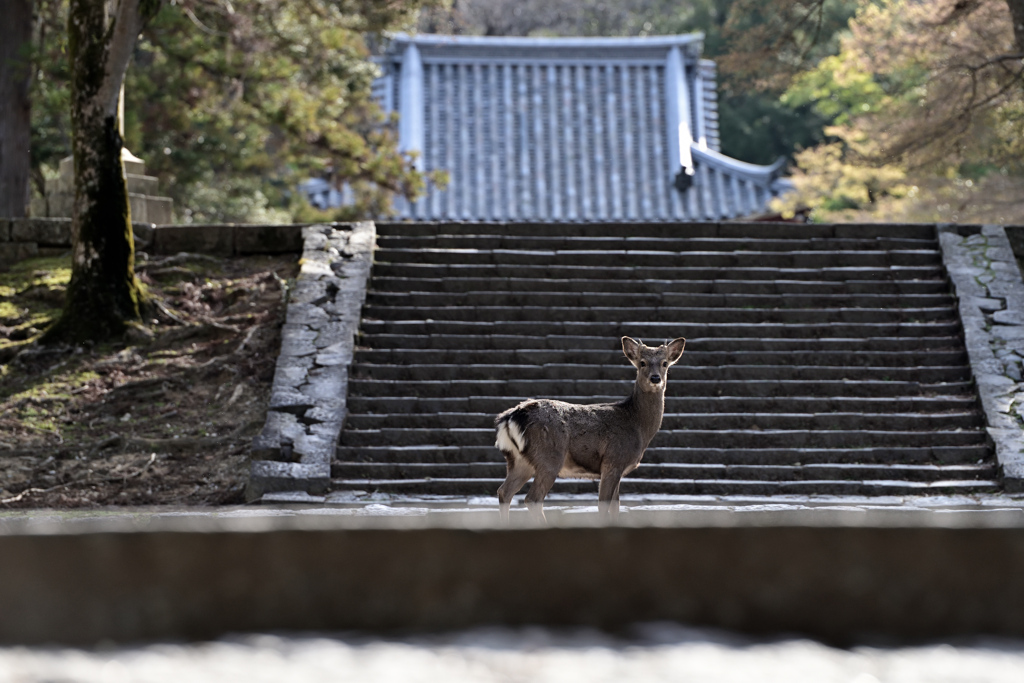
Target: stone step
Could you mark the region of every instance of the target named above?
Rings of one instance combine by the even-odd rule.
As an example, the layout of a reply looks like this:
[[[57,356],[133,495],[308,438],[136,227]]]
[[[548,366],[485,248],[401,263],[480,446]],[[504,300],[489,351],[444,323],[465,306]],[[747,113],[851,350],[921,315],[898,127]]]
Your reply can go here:
[[[881,430],[918,431],[974,429],[984,426],[984,419],[979,411],[969,410],[961,412],[925,413],[898,412],[890,413],[790,413],[779,412],[741,413],[704,412],[690,413],[664,413],[661,430],[722,430],[745,429],[778,430]],[[495,412],[466,412],[369,414],[352,412],[346,418],[346,428],[363,430],[382,429],[459,429],[468,428],[493,430]],[[513,406],[515,402],[507,402],[505,408]]]
[[[527,397],[551,397],[583,403],[620,400],[631,391],[635,372],[622,357],[618,337],[629,335],[653,343],[683,335],[689,339],[683,360],[671,370],[664,420],[638,471],[622,482],[623,495],[894,495],[972,493],[999,490],[999,478],[973,388],[956,310],[932,225],[803,225],[742,223],[568,224],[379,223],[376,259],[349,384],[348,415],[333,467],[333,488],[413,495],[493,496],[504,475],[504,458],[494,446],[493,416]],[[597,495],[595,482],[559,480],[553,492]]]
[[[946,279],[937,277],[933,279],[804,280],[712,279],[628,279],[623,277],[611,279],[599,279],[579,277],[569,279],[516,277],[454,277],[440,278],[387,276],[375,274],[371,286],[371,295],[387,292],[400,293],[419,292],[442,293],[456,293],[493,290],[521,293],[525,292],[603,294],[717,294],[848,295],[950,294],[950,285]]]
[[[878,323],[944,321],[955,319],[955,311],[952,305],[932,308],[879,309],[851,308],[736,308],[660,306],[654,307],[602,306],[580,307],[523,305],[519,306],[438,306],[430,307],[382,306],[367,304],[363,309],[363,315],[371,319],[451,321],[542,322],[553,319],[568,322],[600,322],[633,319],[664,321],[672,320],[684,325],[693,320],[708,324],[754,323]]]
[[[866,397],[804,396],[766,398],[722,396],[666,397],[665,410],[667,414],[708,412],[719,413],[809,413],[822,415],[859,412],[872,413],[963,413],[977,409],[977,399],[966,394],[946,396],[906,396],[875,398]],[[368,396],[351,396],[346,403],[350,416],[365,414],[389,415],[393,416],[440,413],[457,413],[477,411],[494,415],[528,398],[549,398],[545,396],[458,396],[422,397],[401,395],[376,397]],[[614,402],[625,397],[612,395],[581,396],[561,396],[557,399],[579,404]]]
[[[378,260],[373,267],[374,276],[436,279],[449,278],[527,278],[570,279],[577,278],[632,281],[637,280],[757,280],[865,281],[916,280],[944,280],[945,272],[941,265],[861,267],[845,264],[829,267],[771,267],[755,261],[742,269],[733,265],[712,266],[699,259],[695,265],[671,264],[667,266],[637,266],[631,263],[617,266],[601,266],[573,265],[559,261],[545,265],[529,259],[523,264],[496,263],[492,264],[475,262],[448,264],[429,263],[422,259],[415,259],[411,262],[395,263]]]
[[[851,448],[960,446],[984,444],[987,436],[981,431],[936,430],[927,432],[884,430],[735,429],[727,431],[693,429],[671,430],[662,429],[654,438],[652,445],[661,447],[722,448]],[[341,435],[339,445],[353,448],[381,445],[408,446],[433,444],[439,446],[480,446],[493,445],[495,437],[494,428],[404,428],[360,429],[346,428]]]
[[[661,463],[775,465],[875,463],[880,464],[979,464],[991,460],[991,452],[985,443],[960,446],[905,447],[835,448],[712,448],[651,446],[646,450],[641,466]],[[504,464],[504,458],[492,444],[476,446],[440,446],[432,443],[398,447],[375,445],[358,447],[338,446],[337,460],[343,462],[417,463],[470,463],[479,462]]]
[[[397,235],[494,234],[531,236],[558,235],[587,237],[592,236],[704,237],[775,238],[843,238],[861,239],[869,237],[907,239],[936,240],[936,231],[933,225],[911,223],[907,224],[846,223],[842,224],[792,224],[772,222],[653,222],[647,223],[581,222],[577,223],[477,222],[376,222],[377,234],[383,236]]]
[[[626,477],[621,482],[620,495],[731,496],[821,495],[842,496],[889,496],[960,495],[992,493],[1001,489],[997,480],[953,480],[926,482],[879,480],[855,481],[817,480],[778,482],[731,480],[659,479],[642,479],[638,477]],[[461,479],[418,479],[396,480],[366,479],[354,480],[332,479],[332,490],[353,490],[405,496],[482,496],[493,497],[502,479],[465,478]],[[584,480],[557,480],[550,494],[584,494],[596,497],[598,483]],[[530,489],[528,484],[520,493],[525,494]],[[553,501],[549,494],[548,503]]]
[[[487,351],[552,350],[567,353],[573,351],[601,351],[621,353],[619,337],[605,335],[583,336],[548,335],[542,336],[510,335],[405,335],[385,334],[363,334],[360,338],[361,350],[446,350],[450,351],[471,350]],[[892,353],[929,351],[933,349],[963,349],[963,340],[958,336],[934,337],[824,338],[788,339],[753,337],[730,338],[726,337],[712,338],[689,336],[686,349],[687,354],[702,350],[739,353],[746,352],[838,353],[863,351]],[[660,341],[656,338],[646,340],[652,343]]]
[[[752,381],[777,380],[859,381],[947,383],[970,381],[970,369],[966,366],[883,367],[742,365],[730,366],[695,366],[678,364],[672,368],[669,391],[673,391],[675,383],[698,381]],[[502,379],[560,381],[635,379],[635,370],[630,366],[614,366],[567,364],[528,365],[486,364],[464,365],[460,364],[382,365],[358,363],[351,368],[350,377],[360,379],[411,381],[471,380]]]
[[[853,463],[849,464],[759,465],[696,464],[675,463],[653,464],[644,463],[627,477],[631,479],[706,480],[738,480],[772,482],[820,480],[858,481],[867,480],[896,480],[918,482],[928,482],[962,480],[993,480],[998,476],[993,462],[978,465],[890,464]],[[505,462],[449,463],[368,463],[335,461],[330,469],[332,478],[344,480],[464,479],[475,478],[502,480],[506,474]]]
[[[761,380],[743,379],[731,380],[681,381],[677,378],[671,382],[670,394],[674,397],[750,397],[769,398],[798,396],[803,397],[861,397],[892,398],[915,396],[973,395],[973,385],[970,380],[930,383],[912,379],[908,381],[854,380],[803,380],[791,379]],[[350,395],[367,397],[386,396],[443,397],[467,397],[500,395],[561,397],[572,396],[627,396],[632,390],[634,378],[613,380],[561,379],[532,379],[514,378],[473,380],[464,378],[420,381],[373,379],[354,377],[349,382]]]
[[[873,337],[946,337],[960,335],[960,322],[954,319],[919,322],[819,322],[797,323],[737,322],[726,325],[704,321],[692,322],[661,322],[632,316],[609,322],[544,320],[532,321],[492,321],[469,320],[456,321],[415,319],[377,319],[364,314],[360,327],[363,335],[389,334],[414,335],[455,335],[602,336],[606,339],[617,340],[623,336],[645,339],[670,339],[680,336],[689,338],[700,337],[803,339]]]
[[[740,252],[694,251],[564,250],[559,251],[502,249],[398,249],[378,248],[374,255],[375,263],[391,263],[492,265],[544,265],[597,267],[628,267],[633,269],[674,267],[763,268],[817,269],[830,268],[889,268],[895,266],[935,266],[941,264],[941,255],[933,249],[879,251],[746,251]]]
[[[950,306],[949,293],[921,294],[789,294],[781,296],[777,293],[735,294],[713,293],[684,293],[668,290],[660,293],[590,292],[520,292],[492,289],[487,291],[435,292],[412,291],[406,292],[368,292],[367,304],[374,307],[422,307],[433,310],[442,307],[484,307],[521,306],[555,308],[572,307],[629,307],[657,309],[661,307],[747,309],[837,309],[856,308],[879,309],[919,309]]]
[[[584,237],[553,234],[530,236],[489,233],[468,235],[451,234],[431,235],[379,235],[377,244],[379,248],[411,250],[423,249],[530,250],[546,251],[615,250],[683,252],[692,251],[881,251],[934,250],[936,246],[935,238],[923,239],[878,237],[874,238],[839,238],[795,237],[786,239],[769,237],[708,237],[594,236]]]
[[[965,349],[935,349],[906,352],[863,350],[833,352],[829,351],[718,351],[714,343],[696,344],[688,343],[681,363],[693,366],[768,365],[788,366],[793,365],[851,367],[904,367],[964,365],[967,361]],[[625,366],[626,361],[621,350],[561,350],[550,349],[446,350],[393,349],[359,350],[355,356],[355,363],[404,365],[443,364],[459,365],[478,364],[502,364],[512,366],[574,363],[586,365]]]

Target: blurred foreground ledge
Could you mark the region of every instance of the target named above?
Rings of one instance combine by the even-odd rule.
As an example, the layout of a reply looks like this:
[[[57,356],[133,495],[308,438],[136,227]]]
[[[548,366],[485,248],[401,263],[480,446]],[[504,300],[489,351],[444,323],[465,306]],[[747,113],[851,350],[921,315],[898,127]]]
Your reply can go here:
[[[593,513],[552,513],[544,526],[521,514],[504,528],[493,511],[437,511],[426,514],[292,514],[264,509],[232,515],[200,514],[115,515],[82,519],[32,516],[0,518],[0,642],[86,644],[163,639],[207,639],[231,632],[261,631],[402,630],[437,631],[489,624],[579,625],[615,629],[638,621],[668,620],[758,634],[799,633],[838,644],[881,638],[898,641],[980,634],[1024,637],[1024,510],[853,510],[834,507],[797,510],[631,510],[610,524]]]

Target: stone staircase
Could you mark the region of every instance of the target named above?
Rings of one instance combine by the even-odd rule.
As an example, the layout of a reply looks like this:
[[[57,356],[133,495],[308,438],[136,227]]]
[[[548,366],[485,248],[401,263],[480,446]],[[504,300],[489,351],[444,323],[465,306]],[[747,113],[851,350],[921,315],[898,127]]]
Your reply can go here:
[[[704,224],[405,224],[378,224],[378,249],[349,384],[348,415],[332,470],[332,489],[413,495],[492,496],[504,477],[504,459],[494,447],[493,415],[527,397],[549,397],[578,402],[616,401],[629,393],[635,372],[621,353],[619,338],[626,334],[653,343],[684,335],[688,340],[685,354],[669,376],[664,422],[637,471],[622,481],[622,494],[717,495],[890,495],[976,493],[1000,490],[999,474],[984,429],[956,313],[933,226],[809,225],[740,223]],[[596,493],[596,481],[559,480],[552,493]]]

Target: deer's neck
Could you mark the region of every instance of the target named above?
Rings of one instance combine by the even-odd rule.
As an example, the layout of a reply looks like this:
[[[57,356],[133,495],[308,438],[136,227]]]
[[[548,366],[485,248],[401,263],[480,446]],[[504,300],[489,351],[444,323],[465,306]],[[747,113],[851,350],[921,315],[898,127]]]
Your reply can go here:
[[[627,409],[632,413],[646,444],[650,442],[661,427],[664,410],[664,383],[661,390],[652,392],[642,390],[638,381],[634,386],[632,394],[625,402]]]

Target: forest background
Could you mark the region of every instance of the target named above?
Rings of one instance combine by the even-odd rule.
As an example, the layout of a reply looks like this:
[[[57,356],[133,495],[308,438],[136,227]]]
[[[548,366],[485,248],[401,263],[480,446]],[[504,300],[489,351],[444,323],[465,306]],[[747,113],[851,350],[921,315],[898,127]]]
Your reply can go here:
[[[126,80],[125,145],[147,162],[148,172],[160,178],[162,192],[174,199],[179,222],[284,222],[327,218],[348,219],[386,214],[394,193],[415,196],[427,182],[444,182],[443,175],[422,178],[397,151],[397,121],[385,118],[371,98],[372,55],[383,48],[382,30],[407,30],[459,34],[571,36],[675,34],[701,30],[705,35],[704,56],[718,61],[720,125],[723,153],[745,161],[764,164],[786,155],[797,191],[773,208],[787,215],[806,207],[814,220],[1024,223],[1024,92],[1013,20],[1014,0],[462,0],[402,12],[400,2],[381,3],[386,21],[345,11],[345,3],[325,0],[167,0],[139,39]],[[34,0],[31,94],[31,192],[38,197],[70,149],[70,102],[65,0]],[[326,176],[355,188],[357,203],[328,215],[317,214],[296,195],[296,184],[312,176]]]

